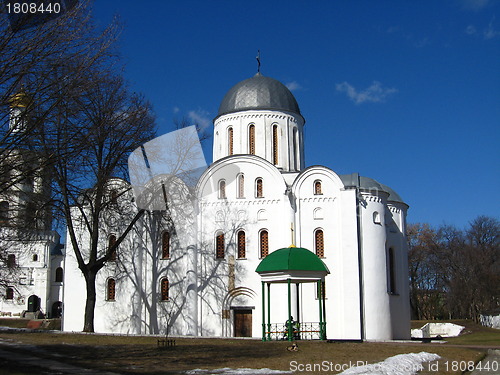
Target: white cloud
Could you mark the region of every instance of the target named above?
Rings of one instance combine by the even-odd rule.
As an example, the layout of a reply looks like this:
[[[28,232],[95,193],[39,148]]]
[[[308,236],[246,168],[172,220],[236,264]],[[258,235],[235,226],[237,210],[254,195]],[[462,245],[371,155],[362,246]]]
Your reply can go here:
[[[209,113],[203,110],[193,110],[188,112],[188,116],[191,121],[200,126],[202,130],[207,128],[211,125],[211,120],[209,116]]]
[[[500,36],[500,31],[496,30],[495,29],[493,25],[494,19],[494,17],[490,22],[488,26],[483,32],[484,39],[489,40],[487,39],[492,39],[498,36]]]
[[[478,11],[482,10],[490,4],[490,0],[462,0],[462,4],[464,9]]]
[[[377,81],[373,81],[372,85],[365,89],[359,91],[350,84],[346,82],[341,83],[336,85],[336,90],[340,92],[345,92],[350,99],[357,104],[360,104],[365,102],[380,103],[385,102],[387,97],[392,94],[399,91],[395,88],[388,88],[382,87],[381,83]]]
[[[477,34],[477,30],[476,29],[473,25],[469,25],[466,29],[466,31],[465,29],[466,34],[471,35],[475,35]]]
[[[290,82],[285,85],[290,91],[300,90],[302,87],[298,82],[294,81]]]

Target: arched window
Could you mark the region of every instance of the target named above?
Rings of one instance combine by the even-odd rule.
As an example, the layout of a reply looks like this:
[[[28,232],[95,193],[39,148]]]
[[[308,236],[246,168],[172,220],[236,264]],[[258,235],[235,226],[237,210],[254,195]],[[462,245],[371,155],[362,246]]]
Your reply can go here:
[[[169,259],[170,257],[170,234],[168,231],[164,231],[162,235],[162,254],[161,258],[164,259]]]
[[[233,129],[234,128],[230,127],[228,129],[228,155],[233,155]]]
[[[115,279],[111,278],[109,278],[107,282],[107,294],[106,299],[109,301],[114,301],[115,299],[115,292],[116,284]]]
[[[249,126],[249,154],[255,155],[255,124],[254,126],[253,124]]]
[[[216,236],[216,258],[219,259],[223,259],[225,255],[225,242],[224,233],[220,232],[218,232]]]
[[[395,265],[395,261],[394,252],[393,248],[389,248],[387,258],[388,256],[387,262],[388,260],[387,268],[388,266],[388,287],[389,293],[394,294],[396,294],[396,284]]]
[[[219,183],[219,198],[221,199],[225,199],[226,197],[226,185],[225,180],[220,180]]]
[[[381,220],[379,212],[375,211],[374,213],[373,211],[373,222],[376,224],[381,224]]]
[[[237,234],[237,249],[238,257],[239,259],[246,258],[246,239],[245,232],[242,230],[240,230]]]
[[[8,254],[7,261],[7,266],[8,268],[12,268],[16,267],[16,258],[15,254]]]
[[[118,193],[114,188],[110,193],[110,201],[111,205],[112,205],[116,206],[118,201]]]
[[[238,177],[238,198],[244,198],[244,175],[242,174],[241,173]]]
[[[276,165],[278,164],[278,127],[277,125],[273,125],[272,131],[272,135],[273,155],[273,164]]]
[[[14,297],[14,291],[12,287],[8,287],[7,289],[6,287],[6,293],[5,298],[8,300],[12,300]]]
[[[260,236],[260,258],[265,258],[269,253],[269,240],[268,231],[266,230],[262,230],[260,233],[259,238]]]
[[[59,266],[56,270],[55,275],[55,282],[63,282],[63,269],[60,267]]]
[[[7,224],[9,220],[9,202],[7,201],[4,201],[0,202],[0,225],[3,224]]]
[[[320,180],[316,180],[314,183],[314,194],[317,195],[321,195],[322,193],[322,185]]]
[[[117,253],[115,245],[116,243],[116,235],[113,234],[109,236],[108,241],[108,253],[111,251],[109,260],[111,261],[115,261],[117,257]]]
[[[38,260],[38,254],[33,254],[32,259],[33,262],[37,262]]]
[[[162,278],[160,284],[161,297],[161,301],[168,301],[169,299],[169,282],[168,278],[164,277],[166,278]]]
[[[257,178],[256,181],[256,194],[255,194],[257,198],[261,198],[264,196],[263,193],[263,182],[262,178]]]
[[[323,258],[324,256],[324,235],[323,230],[319,229],[317,229],[314,233],[314,244],[315,252],[318,257]]]

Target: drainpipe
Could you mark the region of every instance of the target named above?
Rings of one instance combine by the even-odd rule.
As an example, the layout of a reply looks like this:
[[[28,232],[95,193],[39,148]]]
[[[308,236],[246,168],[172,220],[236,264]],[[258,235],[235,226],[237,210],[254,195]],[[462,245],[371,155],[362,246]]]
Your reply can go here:
[[[359,175],[357,175],[357,185],[355,189],[356,195],[356,207],[357,229],[358,255],[358,268],[359,290],[360,312],[360,338],[363,342],[365,339],[365,335],[364,312],[364,293],[363,270],[362,245],[361,226],[361,212],[359,194],[360,194],[359,187]]]

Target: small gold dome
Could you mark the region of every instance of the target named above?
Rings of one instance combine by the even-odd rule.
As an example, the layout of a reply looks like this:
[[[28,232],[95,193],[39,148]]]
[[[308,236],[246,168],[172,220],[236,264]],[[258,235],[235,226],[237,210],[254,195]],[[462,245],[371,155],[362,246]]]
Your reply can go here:
[[[28,106],[31,102],[31,97],[27,94],[23,88],[16,94],[12,95],[9,99],[9,103],[11,108],[23,108],[28,107]]]

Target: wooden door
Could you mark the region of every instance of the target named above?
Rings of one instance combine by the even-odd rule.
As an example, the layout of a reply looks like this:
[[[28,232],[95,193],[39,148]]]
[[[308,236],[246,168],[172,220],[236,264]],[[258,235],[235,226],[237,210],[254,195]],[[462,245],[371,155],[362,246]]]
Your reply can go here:
[[[238,309],[234,311],[234,337],[252,337],[252,310],[248,309]]]

